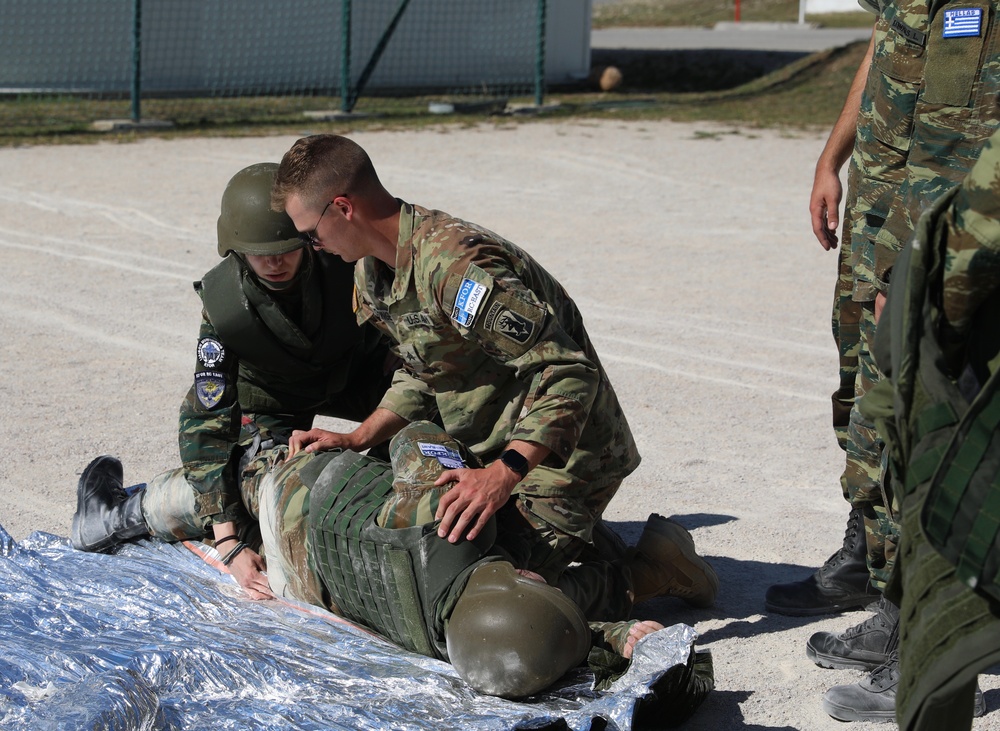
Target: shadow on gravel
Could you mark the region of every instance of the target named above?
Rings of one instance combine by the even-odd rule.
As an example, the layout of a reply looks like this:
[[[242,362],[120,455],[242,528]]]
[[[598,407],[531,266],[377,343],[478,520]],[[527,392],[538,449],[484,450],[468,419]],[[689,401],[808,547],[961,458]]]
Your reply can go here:
[[[692,717],[682,727],[690,731],[708,730],[717,731],[730,731],[736,729],[743,731],[800,731],[794,726],[767,726],[756,724],[745,724],[741,705],[750,699],[753,693],[749,691],[730,691],[714,689],[708,696]]]

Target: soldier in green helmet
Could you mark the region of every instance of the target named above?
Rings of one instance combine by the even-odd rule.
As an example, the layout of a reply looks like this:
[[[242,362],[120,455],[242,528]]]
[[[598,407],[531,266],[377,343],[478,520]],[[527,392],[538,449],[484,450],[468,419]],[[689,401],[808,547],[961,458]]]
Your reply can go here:
[[[94,496],[81,494],[77,514],[98,511],[102,520],[82,522],[75,517],[71,537],[76,548],[98,552],[129,538],[150,534],[165,540],[214,537],[221,549],[245,538],[252,546],[235,557],[230,567],[242,587],[255,599],[270,595],[262,559],[252,536],[258,533],[252,496],[242,491],[242,473],[254,456],[273,444],[287,441],[294,429],[308,429],[318,414],[359,421],[372,411],[388,387],[397,362],[384,339],[375,329],[357,324],[352,307],[353,267],[337,257],[311,250],[287,216],[270,209],[270,192],[277,164],[259,163],[240,170],[229,182],[223,194],[218,225],[218,251],[223,260],[194,285],[203,303],[192,385],[180,408],[179,443],[182,468],[162,474],[118,505],[94,504]]]

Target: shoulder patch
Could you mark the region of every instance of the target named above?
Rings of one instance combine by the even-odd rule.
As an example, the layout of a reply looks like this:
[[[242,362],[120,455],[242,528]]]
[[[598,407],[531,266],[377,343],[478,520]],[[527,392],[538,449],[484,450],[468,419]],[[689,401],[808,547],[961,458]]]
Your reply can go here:
[[[526,344],[531,340],[535,329],[535,322],[507,307],[502,302],[495,302],[491,305],[484,322],[484,327],[519,344]]]
[[[225,357],[225,350],[220,341],[214,338],[207,337],[200,340],[197,347],[197,356],[199,364],[205,368],[214,368],[224,361]]]
[[[981,34],[983,10],[980,6],[972,8],[966,8],[944,9],[943,38],[977,37]]]
[[[205,372],[200,372],[195,374],[195,389],[198,400],[206,409],[211,409],[219,403],[225,394],[227,383],[225,374],[214,371],[209,371]]]
[[[461,326],[472,327],[479,308],[489,290],[486,285],[464,277],[459,288],[452,313],[452,319]]]

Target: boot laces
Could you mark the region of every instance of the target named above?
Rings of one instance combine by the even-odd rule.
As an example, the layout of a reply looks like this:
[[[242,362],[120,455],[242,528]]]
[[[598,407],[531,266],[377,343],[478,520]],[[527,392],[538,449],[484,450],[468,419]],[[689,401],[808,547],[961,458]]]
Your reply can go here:
[[[882,691],[892,687],[898,683],[898,653],[892,652],[884,663],[870,673],[869,677],[871,686],[877,690]]]
[[[844,538],[841,547],[828,558],[819,571],[824,573],[835,568],[851,558],[851,552],[848,546],[849,541],[857,536],[860,528],[860,515],[858,511],[852,509],[845,531]]]
[[[852,638],[859,635],[878,628],[890,630],[893,624],[888,620],[884,612],[883,605],[881,600],[875,613],[859,624],[850,627],[844,630],[842,634],[844,638]]]

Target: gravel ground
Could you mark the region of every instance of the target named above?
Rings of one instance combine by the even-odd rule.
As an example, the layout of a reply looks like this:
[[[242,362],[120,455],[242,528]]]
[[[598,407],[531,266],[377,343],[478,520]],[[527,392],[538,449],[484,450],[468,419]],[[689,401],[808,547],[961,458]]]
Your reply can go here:
[[[820,696],[832,684],[856,682],[859,673],[818,669],[804,657],[804,642],[815,630],[840,630],[865,618],[863,612],[813,620],[764,614],[762,596],[768,584],[804,577],[840,544],[847,511],[837,482],[843,461],[829,426],[829,395],[836,383],[836,356],[828,325],[836,256],[822,251],[810,234],[806,208],[813,165],[824,143],[823,133],[787,133],[663,122],[541,123],[357,134],[390,190],[403,198],[480,222],[523,246],[560,279],[577,301],[629,417],[644,460],[613,501],[606,515],[627,538],[635,539],[650,511],[674,516],[689,529],[720,575],[723,588],[714,609],[695,611],[674,600],[651,601],[638,615],[695,626],[715,660],[717,688],[685,729],[843,729],[821,710]],[[219,197],[229,177],[248,163],[280,159],[292,136],[0,149],[0,244],[6,271],[0,291],[0,399],[0,523],[19,540],[36,530],[68,536],[78,473],[95,454],[112,453],[124,460],[127,481],[138,482],[177,464],[176,410],[191,380],[200,304],[190,284],[216,262],[215,229]],[[990,674],[980,678],[990,709],[1000,705],[1000,682]],[[975,723],[976,730],[1000,728],[993,713]]]

